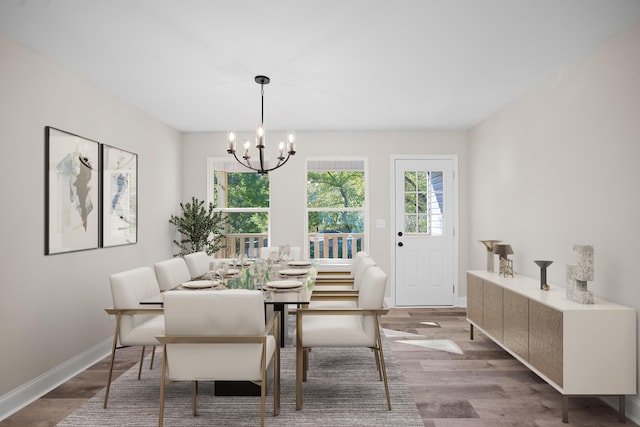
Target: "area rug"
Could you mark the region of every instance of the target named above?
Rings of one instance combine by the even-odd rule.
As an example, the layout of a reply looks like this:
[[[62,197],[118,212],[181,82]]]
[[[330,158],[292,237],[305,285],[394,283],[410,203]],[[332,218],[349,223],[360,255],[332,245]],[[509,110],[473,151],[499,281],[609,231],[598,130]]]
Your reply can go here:
[[[273,395],[271,386],[267,397],[265,426],[424,426],[405,380],[393,359],[393,355],[385,343],[385,357],[392,404],[392,411],[387,409],[384,385],[378,378],[373,351],[366,349],[336,349],[314,348],[310,354],[308,379],[304,386],[303,400],[304,406],[300,412],[295,410],[295,349],[291,347],[283,348],[281,354],[281,411],[279,416],[273,417]],[[104,389],[57,425],[62,427],[77,426],[154,426],[158,424],[159,406],[160,368],[145,369],[142,380],[137,380],[137,365],[112,382],[108,409],[103,409]],[[194,417],[191,411],[190,383],[174,383],[167,387],[164,418],[166,426],[257,426],[260,420],[260,397],[214,396],[212,383],[200,382],[198,401],[198,415]]]

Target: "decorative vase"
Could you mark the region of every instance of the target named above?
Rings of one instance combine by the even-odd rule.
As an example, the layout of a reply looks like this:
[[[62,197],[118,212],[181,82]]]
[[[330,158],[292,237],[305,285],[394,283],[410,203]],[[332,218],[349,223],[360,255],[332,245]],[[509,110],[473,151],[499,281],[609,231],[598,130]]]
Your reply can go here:
[[[553,261],[547,260],[536,260],[533,262],[539,266],[541,271],[540,274],[540,289],[546,291],[550,289],[550,287],[547,283],[547,267],[553,263]]]
[[[479,242],[483,244],[486,247],[487,251],[487,272],[494,272],[494,257],[493,248],[495,243],[501,242],[501,240],[480,240]]]

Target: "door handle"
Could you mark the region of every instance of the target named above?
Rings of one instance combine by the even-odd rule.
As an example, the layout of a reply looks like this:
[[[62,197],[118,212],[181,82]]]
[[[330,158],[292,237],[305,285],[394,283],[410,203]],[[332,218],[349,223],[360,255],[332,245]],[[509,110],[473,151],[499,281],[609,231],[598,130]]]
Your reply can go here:
[[[403,242],[398,242],[398,246],[401,247],[403,246]]]
[[[401,231],[396,234],[400,237],[403,236],[403,232]]]

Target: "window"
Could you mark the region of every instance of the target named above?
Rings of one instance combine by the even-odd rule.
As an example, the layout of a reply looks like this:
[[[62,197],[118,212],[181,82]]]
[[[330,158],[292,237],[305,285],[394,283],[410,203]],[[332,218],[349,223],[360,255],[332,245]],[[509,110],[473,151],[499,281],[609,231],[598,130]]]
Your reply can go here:
[[[209,159],[209,200],[213,202],[215,208],[225,213],[227,223],[225,232],[226,238],[226,247],[221,254],[216,254],[221,257],[233,257],[241,252],[247,256],[255,256],[257,249],[268,245],[269,219],[269,180],[268,175],[261,175],[246,169],[235,163],[219,159]]]
[[[365,242],[366,218],[366,191],[365,160],[308,160],[307,165],[307,210],[309,253],[310,258],[321,259],[348,259],[353,257],[357,251],[364,250]]]
[[[404,211],[405,233],[410,234],[417,234],[433,236],[442,236],[444,232],[443,197],[443,172],[439,171],[406,171],[404,179],[404,196],[405,202]]]

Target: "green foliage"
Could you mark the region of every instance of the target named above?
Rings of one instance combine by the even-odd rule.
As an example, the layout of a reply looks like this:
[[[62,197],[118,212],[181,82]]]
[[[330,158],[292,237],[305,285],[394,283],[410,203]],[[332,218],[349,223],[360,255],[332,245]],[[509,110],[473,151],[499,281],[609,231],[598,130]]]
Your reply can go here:
[[[241,173],[228,173],[227,179],[229,190],[227,194],[227,208],[257,207],[265,208],[269,206],[269,180],[268,175],[262,175],[255,173]]]
[[[308,205],[310,208],[319,207],[327,208],[340,207],[364,207],[364,171],[355,171],[333,172],[308,172]]]
[[[344,211],[310,211],[308,215],[308,220],[309,232],[332,233],[360,233],[364,232],[364,216],[362,212]]]
[[[310,211],[308,219],[309,232],[328,232],[359,233],[364,231],[364,220],[363,213],[345,210],[339,208],[359,208],[364,206],[365,197],[364,180],[364,171],[327,171],[325,172],[308,172],[308,208],[337,208],[331,211]]]
[[[191,203],[179,203],[182,210],[182,216],[176,216],[172,215],[169,222],[174,225],[182,237],[180,241],[174,240],[173,243],[177,245],[180,251],[173,256],[182,256],[193,252],[204,251],[209,255],[213,254],[224,247],[224,231],[226,220],[220,212],[215,212],[213,202],[205,208],[205,202],[193,197]]]
[[[255,173],[240,173],[227,173],[227,180],[228,187],[227,196],[227,208],[269,208],[269,179],[267,175],[262,175]],[[268,214],[265,212],[233,212],[227,214],[227,233],[268,233]]]

